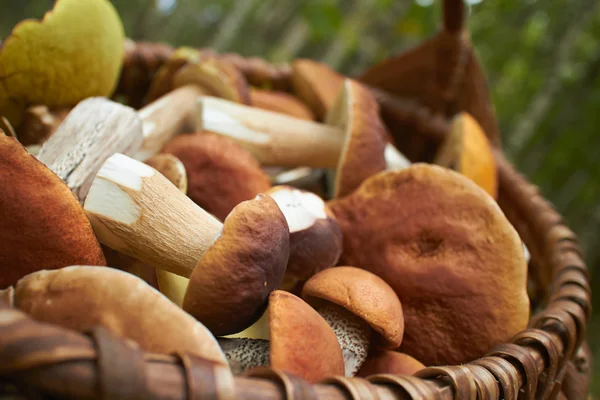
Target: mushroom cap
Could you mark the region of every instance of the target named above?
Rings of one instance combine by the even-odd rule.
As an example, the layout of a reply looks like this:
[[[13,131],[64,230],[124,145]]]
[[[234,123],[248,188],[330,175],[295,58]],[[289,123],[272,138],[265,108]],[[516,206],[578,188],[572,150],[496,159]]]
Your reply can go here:
[[[169,92],[173,89],[173,77],[179,70],[181,68],[189,62],[192,63],[196,62],[206,54],[194,48],[184,46],[176,49],[160,68],[158,69],[153,78],[145,100],[148,103],[161,97]]]
[[[302,102],[298,98],[287,93],[269,90],[255,88],[251,88],[250,93],[251,105],[254,107],[260,108],[289,115],[301,119],[310,120],[314,120],[314,116],[310,109]]]
[[[485,190],[489,194],[496,199],[498,186],[497,169],[495,158],[489,140],[476,120],[469,114],[465,112],[461,112],[454,117],[449,134],[440,148],[436,156],[435,163],[446,167],[450,167],[454,166],[456,170],[472,180]]]
[[[187,194],[198,205],[221,220],[224,220],[234,207],[243,201],[251,199],[270,188],[270,179],[250,153],[230,139],[218,135],[205,133],[197,133],[177,136],[163,148],[162,152],[174,155],[182,162],[186,169],[188,180]]]
[[[308,59],[298,59],[292,63],[292,81],[294,93],[306,104],[308,105],[318,120],[322,120],[326,115],[328,111],[334,104],[343,85],[344,77],[338,73],[326,64]]]
[[[286,274],[300,280],[306,280],[317,272],[335,265],[340,257],[342,249],[342,234],[338,225],[324,201],[314,193],[283,185],[273,187],[265,193],[271,196],[277,203],[286,218],[290,231],[290,254]]]
[[[395,292],[384,280],[370,272],[359,268],[342,266],[324,270],[316,274],[305,283],[302,292],[302,297],[310,304],[316,306],[324,300],[342,307],[366,321],[380,337],[381,346],[388,348],[397,348],[401,344],[404,331],[404,320],[402,306]]]
[[[281,285],[289,256],[289,229],[284,216],[274,200],[268,195],[260,194],[255,199],[246,201],[236,206],[225,220],[222,233],[205,253],[192,273],[183,301],[183,308],[203,323],[217,336],[232,334],[247,328],[259,319],[267,306],[269,294]]]
[[[42,163],[28,153],[16,139],[0,134],[0,180],[2,187],[0,194],[0,242],[2,246],[0,253],[0,289],[10,286],[29,273],[43,269],[54,269],[80,263],[90,265],[106,265],[106,261],[89,221],[81,205],[65,183]]]
[[[71,106],[86,98],[94,96],[110,96],[118,81],[124,52],[124,30],[118,14],[109,0],[58,0],[53,9],[45,14],[43,20],[26,19],[15,26],[10,35],[0,44],[0,73],[3,89],[0,93],[0,113],[8,118],[14,127],[18,127],[24,111],[29,104],[44,104],[50,107]]]
[[[82,332],[100,325],[119,336],[134,340],[146,351],[167,354],[178,352],[188,352],[224,364],[226,360],[215,338],[204,326],[182,310],[159,292],[134,275],[112,268],[102,268],[90,266],[72,266],[53,271],[38,271],[23,278],[15,285],[14,305],[38,320]]]
[[[276,368],[295,375],[312,383],[319,381],[327,377],[344,375],[344,362],[340,346],[333,330],[320,315],[300,298],[288,292],[277,290],[270,295],[269,302],[270,356],[271,367]]]
[[[527,266],[520,238],[493,198],[469,179],[449,169],[427,164],[415,164],[408,169],[381,173],[368,179],[352,195],[329,203],[344,235],[344,249],[341,262],[369,270],[382,278],[394,289],[402,304],[405,322],[405,332],[401,350],[428,365],[442,365],[463,363],[484,355],[495,344],[505,342],[528,325],[529,301],[526,289]]]
[[[158,154],[145,161],[146,164],[151,166],[159,172],[178,188],[181,192],[186,193],[187,191],[187,176],[185,166],[178,158],[171,154],[162,153],[164,154]]]
[[[380,374],[408,375],[412,375],[422,369],[427,367],[414,358],[407,354],[395,351],[375,349],[369,355],[355,376],[365,378],[371,375]]]
[[[379,116],[379,108],[376,101],[367,89],[356,81],[346,79],[336,101],[327,116],[327,124],[340,127],[345,133],[344,145],[338,162],[334,190],[334,197],[342,197],[352,192],[368,177],[386,169],[385,151],[386,145],[385,129]]]
[[[212,95],[226,99],[234,102],[248,105],[251,103],[250,99],[249,86],[245,78],[242,74],[233,64],[226,60],[214,55],[204,55],[194,62],[189,62],[180,68],[175,73],[173,77],[173,88],[177,88],[189,84],[197,84],[202,88],[208,90]]]

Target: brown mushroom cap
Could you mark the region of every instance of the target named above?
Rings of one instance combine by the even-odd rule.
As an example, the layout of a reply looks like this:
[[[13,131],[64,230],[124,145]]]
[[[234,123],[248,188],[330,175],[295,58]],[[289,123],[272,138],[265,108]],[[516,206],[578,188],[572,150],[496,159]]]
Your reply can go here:
[[[285,291],[277,290],[270,295],[269,302],[270,352],[271,367],[280,369],[313,383],[321,380],[327,377],[344,375],[344,362],[341,349],[333,330],[319,314],[301,299],[294,295]]]
[[[371,375],[380,374],[408,375],[412,375],[422,369],[427,367],[414,358],[409,355],[395,351],[374,349],[369,355],[366,360],[362,365],[356,376],[365,378]]]
[[[377,102],[365,87],[355,81],[346,79],[337,99],[327,116],[327,124],[339,127],[345,131],[345,139],[336,170],[336,179],[334,187],[334,197],[342,197],[352,192],[368,177],[386,169],[385,151],[386,145],[385,130],[379,116],[379,108]]]
[[[368,179],[350,196],[329,203],[344,235],[344,249],[341,262],[369,270],[382,278],[394,289],[402,303],[406,328],[401,350],[430,366],[463,363],[484,355],[495,344],[505,342],[528,325],[529,301],[526,289],[527,267],[520,238],[495,201],[488,194],[469,179],[453,171],[437,166],[425,164],[415,164],[408,169],[381,173]]]
[[[297,98],[285,92],[280,92],[269,90],[254,88],[250,88],[251,105],[255,107],[286,114],[301,119],[310,120],[314,120],[314,116],[310,109],[302,102]]]
[[[341,255],[342,247],[342,235],[338,225],[324,201],[316,194],[288,186],[282,186],[271,187],[266,193],[276,201],[286,218],[290,231],[290,256],[288,261],[286,275],[301,280],[306,280],[317,272],[335,265]]]
[[[196,62],[207,55],[197,49],[183,46],[177,49],[173,52],[169,58],[158,70],[154,76],[150,85],[146,99],[148,103],[170,92],[173,88],[173,77],[182,67],[188,63],[192,63]]]
[[[0,180],[2,187],[0,194],[0,242],[2,246],[0,253],[0,289],[10,286],[29,273],[42,269],[54,269],[75,264],[106,265],[105,259],[89,221],[81,206],[66,184],[48,168],[28,153],[16,139],[0,134]]]
[[[289,229],[284,216],[274,200],[269,195],[258,195],[255,199],[246,201],[236,206],[225,220],[222,233],[205,253],[192,273],[189,284],[184,297],[183,308],[203,323],[216,335],[226,335],[238,332],[252,325],[262,314],[266,308],[269,294],[281,285],[289,256]]]
[[[402,306],[398,297],[391,287],[381,278],[368,271],[352,267],[336,267],[318,272],[306,282],[302,291],[302,296],[310,305],[317,305],[324,300],[340,306],[366,321],[379,335],[383,346],[387,348],[397,348],[402,341],[404,330],[404,320]]]
[[[322,120],[333,105],[343,85],[344,77],[338,73],[326,64],[307,59],[298,59],[292,63],[292,81],[295,94],[306,104],[311,108],[318,120]]]
[[[188,196],[198,205],[221,220],[224,220],[234,207],[243,201],[251,199],[270,188],[270,181],[268,176],[253,157],[239,145],[228,138],[212,134],[202,133],[178,136],[163,148],[162,152],[174,155],[184,164],[188,178]]]
[[[72,266],[53,271],[39,271],[22,278],[15,287],[14,305],[38,320],[78,331],[90,330],[100,324],[115,334],[136,341],[144,351],[168,354],[179,351],[188,352],[224,364],[226,360],[218,345],[217,341],[205,327],[139,278],[133,275],[116,269],[85,266]]]

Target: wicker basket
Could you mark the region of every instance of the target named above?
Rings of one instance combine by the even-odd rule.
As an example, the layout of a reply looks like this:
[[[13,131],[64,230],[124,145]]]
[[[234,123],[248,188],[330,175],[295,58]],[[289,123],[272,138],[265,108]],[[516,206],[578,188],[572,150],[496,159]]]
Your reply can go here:
[[[334,377],[314,386],[278,370],[267,368],[254,369],[242,377],[233,377],[227,368],[187,354],[168,356],[142,353],[135,345],[118,338],[101,328],[84,335],[32,320],[25,314],[0,304],[0,393],[12,398],[119,399],[149,399],[172,400],[210,398],[237,399],[455,399],[586,399],[591,362],[585,339],[585,327],[591,313],[591,295],[588,274],[576,236],[564,223],[561,217],[533,186],[515,171],[497,145],[495,152],[499,176],[498,202],[527,245],[532,255],[529,275],[534,287],[532,301],[540,310],[532,319],[528,329],[518,334],[508,343],[499,345],[483,358],[464,365],[428,368],[413,376],[377,375],[367,379]],[[128,42],[125,62],[118,92],[133,107],[141,106],[153,75],[172,53],[173,48],[160,44]],[[395,115],[413,122],[422,140],[433,147],[440,142],[448,128],[448,121],[415,104],[375,91],[384,115]],[[291,90],[291,69],[285,65],[276,66],[259,59],[247,59],[237,55],[221,55],[234,62],[252,85],[266,85],[281,90]],[[494,144],[498,138],[490,137]]]

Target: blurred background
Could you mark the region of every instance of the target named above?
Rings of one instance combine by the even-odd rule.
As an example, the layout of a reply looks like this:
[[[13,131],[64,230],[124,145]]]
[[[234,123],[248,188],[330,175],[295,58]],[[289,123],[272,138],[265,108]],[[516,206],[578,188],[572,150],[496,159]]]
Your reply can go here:
[[[597,132],[600,127],[600,0],[470,0],[469,25],[473,41],[488,76],[505,149],[510,159],[557,207],[578,235],[586,251],[586,262],[592,270],[600,271],[600,162],[600,136]],[[246,56],[255,55],[274,61],[286,61],[298,57],[307,57],[324,61],[347,75],[357,74],[378,61],[416,45],[439,29],[441,0],[118,0],[111,0],[120,13],[128,36],[136,40],[163,41],[176,46],[212,47],[219,51],[232,51]],[[1,0],[0,39],[7,36],[16,23],[25,18],[40,18],[53,4],[54,0]],[[600,318],[596,312],[588,333],[596,360],[600,363],[600,339]],[[595,309],[600,311],[600,280],[597,272],[594,276]],[[597,367],[593,393],[600,396],[600,374]]]

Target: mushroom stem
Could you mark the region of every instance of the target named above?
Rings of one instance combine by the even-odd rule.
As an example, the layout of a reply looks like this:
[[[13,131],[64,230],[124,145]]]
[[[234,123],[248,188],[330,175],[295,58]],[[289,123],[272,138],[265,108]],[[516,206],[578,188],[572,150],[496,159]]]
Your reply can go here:
[[[151,167],[120,154],[115,154],[107,160],[98,173],[91,186],[84,208],[100,242],[129,256],[156,267],[185,277],[189,277],[199,260],[220,234],[223,226],[221,222],[195,204],[161,174]]]
[[[348,378],[354,376],[366,359],[368,354],[372,330],[368,323],[351,312],[342,307],[332,303],[328,303],[317,310],[332,328],[342,349],[345,368],[345,374]]]
[[[233,373],[237,375],[241,374],[254,367],[269,366],[269,350],[270,344],[268,340],[261,339],[239,338],[217,338],[220,346],[223,351]]]

